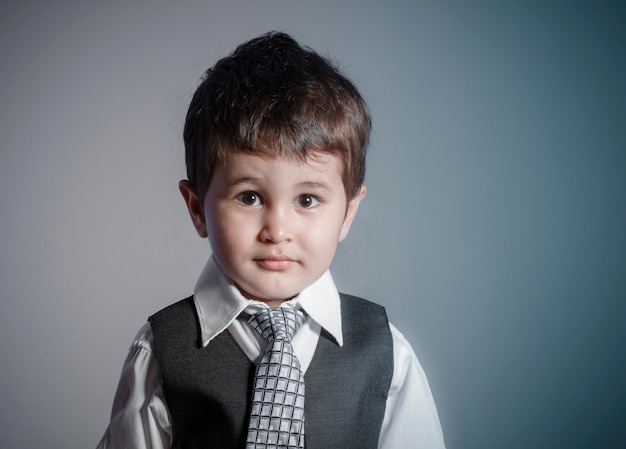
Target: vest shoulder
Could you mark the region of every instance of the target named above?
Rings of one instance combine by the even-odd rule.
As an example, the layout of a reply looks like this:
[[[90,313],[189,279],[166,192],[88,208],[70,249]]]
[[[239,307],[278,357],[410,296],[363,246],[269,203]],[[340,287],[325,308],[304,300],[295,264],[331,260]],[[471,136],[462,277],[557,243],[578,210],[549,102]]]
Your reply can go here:
[[[342,307],[348,308],[355,313],[364,312],[368,312],[382,314],[386,314],[384,307],[376,303],[357,296],[351,295],[344,293],[340,293],[341,303],[342,301]]]
[[[193,300],[193,296],[190,296],[165,307],[149,317],[148,321],[150,322],[153,327],[162,323],[173,322],[177,320],[188,321],[190,317],[195,317],[195,306]]]
[[[384,307],[371,301],[356,296],[340,293],[344,336],[344,342],[352,340],[353,337],[359,340],[363,339],[378,338],[391,342],[391,332],[389,326],[388,318]]]

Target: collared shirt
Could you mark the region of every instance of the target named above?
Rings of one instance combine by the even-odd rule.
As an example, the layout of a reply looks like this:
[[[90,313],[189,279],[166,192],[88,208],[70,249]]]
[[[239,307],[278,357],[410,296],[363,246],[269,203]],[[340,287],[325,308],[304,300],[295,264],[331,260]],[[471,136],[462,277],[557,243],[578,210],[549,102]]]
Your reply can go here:
[[[120,380],[113,404],[110,423],[97,449],[169,449],[171,444],[171,422],[161,387],[158,367],[154,353],[154,341],[150,325],[146,322],[134,340],[124,363]],[[445,449],[438,415],[426,377],[410,345],[396,328],[390,323],[393,345],[394,369],[379,440],[379,447],[388,449],[409,448]],[[229,332],[251,361],[256,363],[269,343],[245,321],[236,319],[243,312],[253,314],[268,307],[265,303],[244,298],[236,287],[223,273],[211,257],[205,267],[194,289],[194,301],[199,318],[202,341],[205,346],[217,335],[225,330]],[[323,276],[293,299],[283,302],[280,307],[294,307],[306,311],[307,318],[291,342],[304,373],[310,365],[322,327],[332,336],[338,345],[343,346],[340,299],[330,272],[326,271]]]

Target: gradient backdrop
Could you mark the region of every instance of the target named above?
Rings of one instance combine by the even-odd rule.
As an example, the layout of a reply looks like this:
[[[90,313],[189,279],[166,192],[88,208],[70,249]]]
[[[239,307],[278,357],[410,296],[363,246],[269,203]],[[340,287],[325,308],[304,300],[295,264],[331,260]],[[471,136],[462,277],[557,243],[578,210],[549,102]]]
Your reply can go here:
[[[203,70],[243,41],[272,29],[284,30],[320,52],[332,55],[354,80],[371,106],[374,123],[367,177],[369,193],[349,238],[341,246],[333,268],[340,289],[381,302],[413,345],[429,377],[449,449],[626,448],[626,63],[626,9],[623,2],[403,1],[257,0],[176,2],[131,0],[104,2],[73,1],[4,3],[0,8],[0,248],[2,256],[0,275],[0,439],[4,448],[94,448],[105,429],[120,369],[130,342],[149,314],[189,294],[210,250],[196,235],[176,187],[185,170],[181,137],[184,114]]]

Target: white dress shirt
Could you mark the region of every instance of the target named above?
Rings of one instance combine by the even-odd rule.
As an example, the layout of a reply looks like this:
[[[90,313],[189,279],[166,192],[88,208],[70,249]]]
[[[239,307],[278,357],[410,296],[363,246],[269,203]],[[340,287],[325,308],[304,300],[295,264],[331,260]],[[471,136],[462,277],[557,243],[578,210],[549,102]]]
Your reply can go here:
[[[132,344],[123,366],[118,388],[114,399],[110,423],[97,449],[169,449],[171,445],[171,421],[161,387],[158,367],[154,352],[154,341],[150,324],[146,323],[140,330]],[[426,377],[410,345],[396,328],[390,323],[393,345],[394,369],[379,440],[379,448],[393,449],[406,448],[443,449],[445,445],[437,412]],[[202,341],[205,346],[220,332],[227,330],[249,358],[256,364],[269,342],[245,321],[236,319],[242,311],[253,314],[268,306],[264,303],[245,299],[210,257],[194,289],[194,301],[199,317]],[[294,307],[303,309],[308,316],[291,342],[305,374],[311,363],[322,327],[334,338],[339,346],[343,345],[340,298],[331,275],[328,270],[323,276],[293,299],[283,303],[280,307]]]

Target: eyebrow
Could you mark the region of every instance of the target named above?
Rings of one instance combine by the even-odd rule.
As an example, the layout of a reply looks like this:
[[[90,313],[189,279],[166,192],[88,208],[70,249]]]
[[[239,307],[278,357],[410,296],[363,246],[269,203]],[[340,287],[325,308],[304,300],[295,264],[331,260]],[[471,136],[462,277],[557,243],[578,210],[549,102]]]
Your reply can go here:
[[[243,184],[250,183],[260,182],[260,178],[247,176],[245,177],[237,178],[227,184],[227,187],[230,188]]]
[[[332,190],[329,184],[325,182],[309,181],[304,181],[299,183],[298,182],[297,186],[304,189],[321,190],[326,191],[330,191]]]
[[[326,191],[331,191],[332,189],[330,185],[326,182],[312,181],[304,181],[294,185],[298,188],[302,189],[306,189]],[[256,177],[252,176],[247,176],[235,179],[227,184],[227,188],[232,188],[240,185],[249,183],[253,184],[261,182],[261,178]]]

